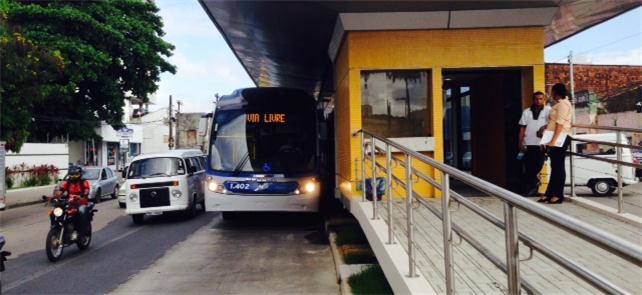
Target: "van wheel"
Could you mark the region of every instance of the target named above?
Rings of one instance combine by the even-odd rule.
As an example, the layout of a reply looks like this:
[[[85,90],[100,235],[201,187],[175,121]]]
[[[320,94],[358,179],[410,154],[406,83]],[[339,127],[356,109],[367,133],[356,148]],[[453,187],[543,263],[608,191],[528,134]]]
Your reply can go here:
[[[144,214],[133,214],[132,217],[133,223],[137,225],[139,225],[143,223],[144,219]]]
[[[192,199],[190,200],[190,204],[187,209],[185,213],[186,217],[192,219],[190,218],[194,218],[197,214],[198,213],[197,209],[195,196],[192,196]]]
[[[596,180],[592,180],[590,184],[589,185],[594,195],[599,196],[605,196],[610,195],[615,191],[616,187],[616,186],[613,180],[609,179],[598,179]]]

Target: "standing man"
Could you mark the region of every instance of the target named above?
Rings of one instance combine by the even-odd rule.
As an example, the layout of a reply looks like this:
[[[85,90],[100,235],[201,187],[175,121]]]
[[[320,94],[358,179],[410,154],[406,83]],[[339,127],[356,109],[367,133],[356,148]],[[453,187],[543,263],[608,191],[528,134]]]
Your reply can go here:
[[[544,152],[540,145],[542,134],[548,123],[548,119],[550,108],[546,103],[545,94],[539,91],[533,94],[532,99],[532,105],[523,111],[521,118],[519,122],[520,127],[519,136],[519,150],[523,155],[524,173],[523,177],[524,185],[524,193],[528,196],[536,196],[539,184],[538,174],[542,168],[545,158]]]

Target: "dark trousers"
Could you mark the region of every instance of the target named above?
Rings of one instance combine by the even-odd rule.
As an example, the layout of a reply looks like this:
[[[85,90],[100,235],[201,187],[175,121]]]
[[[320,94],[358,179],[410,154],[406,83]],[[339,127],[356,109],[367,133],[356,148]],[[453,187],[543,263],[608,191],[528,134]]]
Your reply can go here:
[[[547,147],[547,151],[550,161],[551,170],[549,182],[545,195],[550,197],[554,196],[564,198],[564,188],[566,176],[565,167],[565,161],[566,151],[570,143],[570,139],[567,138],[562,147]]]
[[[536,191],[538,187],[539,181],[538,175],[541,170],[545,160],[545,154],[543,150],[538,146],[526,146],[526,151],[525,151],[523,160],[524,164],[524,185],[525,193],[528,193],[534,190]]]

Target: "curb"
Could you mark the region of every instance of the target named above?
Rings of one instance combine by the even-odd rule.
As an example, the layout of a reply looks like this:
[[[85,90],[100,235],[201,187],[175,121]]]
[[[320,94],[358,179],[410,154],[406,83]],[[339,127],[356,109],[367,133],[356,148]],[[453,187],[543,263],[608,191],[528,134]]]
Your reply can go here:
[[[341,279],[340,266],[344,264],[344,263],[343,259],[335,242],[336,237],[336,233],[332,232],[329,232],[329,240],[333,257],[333,258],[335,265],[335,270],[337,281],[337,283],[341,283]]]
[[[620,221],[638,226],[642,226],[642,218],[638,216],[628,213],[618,213],[617,210],[606,205],[604,205],[594,201],[584,199],[581,197],[567,197],[568,200],[577,205],[585,208],[591,210],[598,212]]]

